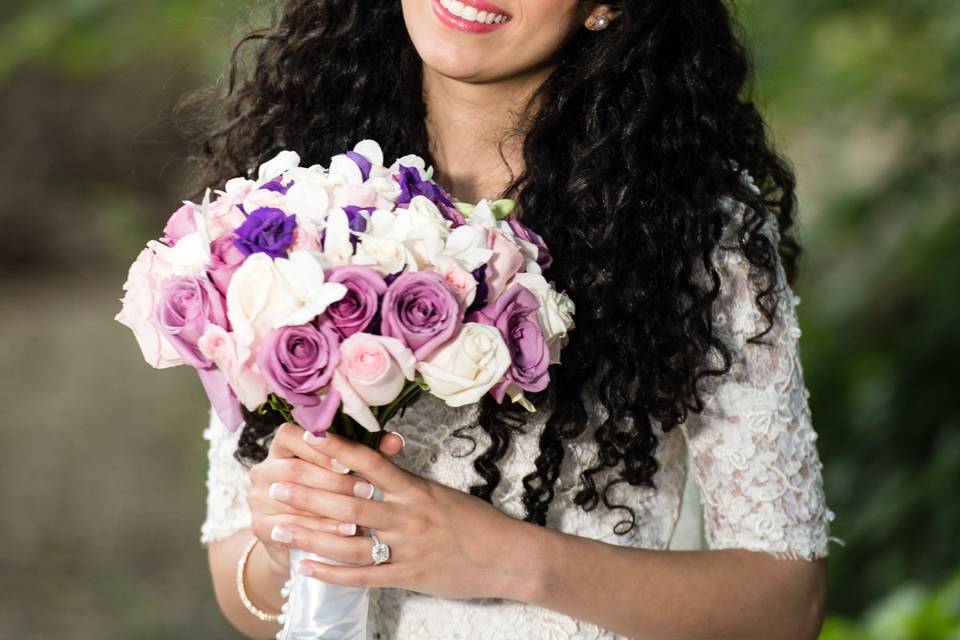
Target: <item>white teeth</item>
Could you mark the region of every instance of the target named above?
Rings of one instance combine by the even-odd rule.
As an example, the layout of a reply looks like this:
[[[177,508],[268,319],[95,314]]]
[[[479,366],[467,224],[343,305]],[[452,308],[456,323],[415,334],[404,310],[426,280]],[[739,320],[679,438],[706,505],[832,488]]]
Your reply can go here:
[[[500,24],[508,19],[506,15],[484,11],[480,11],[475,7],[465,4],[460,0],[440,0],[440,4],[452,14],[463,19],[483,24]]]

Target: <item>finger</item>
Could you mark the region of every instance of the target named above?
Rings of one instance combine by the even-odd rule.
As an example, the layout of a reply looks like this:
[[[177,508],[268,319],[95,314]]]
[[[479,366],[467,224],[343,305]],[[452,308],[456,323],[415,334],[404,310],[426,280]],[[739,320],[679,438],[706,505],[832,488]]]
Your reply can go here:
[[[303,434],[307,432],[299,426],[289,422],[281,425],[277,430],[271,443],[270,452],[271,457],[278,458],[289,458],[296,457],[343,474],[349,473],[350,469],[336,460],[332,460],[329,456],[306,444],[303,439]]]
[[[401,565],[396,565],[390,562],[379,565],[368,564],[361,566],[339,566],[308,560],[301,560],[297,567],[297,572],[303,575],[318,579],[324,582],[347,586],[364,587],[402,587],[407,570]]]
[[[394,520],[393,513],[394,506],[383,502],[374,501],[367,497],[347,496],[290,483],[275,483],[270,487],[269,494],[272,499],[289,507],[324,517],[377,529],[390,527]]]
[[[402,449],[405,443],[403,436],[397,432],[386,432],[381,439],[378,450],[382,454],[388,457],[391,457],[399,453]]]
[[[286,545],[299,546],[296,542],[299,538],[305,535],[316,534],[332,535],[342,537],[355,537],[359,528],[353,523],[347,523],[328,518],[315,516],[307,517],[299,516],[283,515],[264,519],[263,523],[265,531],[273,542]]]
[[[276,461],[278,469],[273,481],[286,482],[346,495],[371,499],[374,491],[373,485],[364,479],[355,475],[347,475],[335,472],[299,458],[290,458]]]
[[[322,438],[305,431],[303,439],[312,448],[341,462],[351,469],[362,474],[385,493],[400,492],[409,486],[410,482],[409,474],[404,470],[396,466],[380,453],[366,446],[334,433],[326,432]]]
[[[289,540],[288,544],[299,549],[317,554],[326,558],[356,566],[372,564],[372,546],[368,537],[364,536],[345,536],[296,528],[289,528]]]

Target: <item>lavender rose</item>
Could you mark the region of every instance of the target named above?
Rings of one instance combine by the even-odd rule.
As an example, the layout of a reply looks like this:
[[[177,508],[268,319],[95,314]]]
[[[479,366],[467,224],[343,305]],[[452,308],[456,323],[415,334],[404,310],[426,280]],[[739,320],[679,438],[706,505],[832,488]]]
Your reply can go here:
[[[321,318],[335,329],[343,340],[356,333],[365,331],[379,311],[380,298],[387,292],[387,285],[382,276],[371,268],[362,266],[341,266],[330,269],[327,273],[327,282],[339,282],[347,288],[347,293],[343,298],[329,306]]]
[[[333,374],[340,362],[339,337],[333,329],[329,327],[305,324],[274,329],[268,334],[257,352],[257,362],[269,390],[294,405],[293,416],[301,426],[315,433],[327,430],[340,403],[340,394],[332,389],[323,390],[331,381]]]
[[[537,263],[542,269],[546,269],[550,267],[553,261],[552,257],[544,240],[541,236],[524,225],[514,217],[508,217],[507,222],[510,228],[516,236],[535,245],[538,249]]]
[[[421,361],[459,332],[462,321],[462,308],[454,292],[439,274],[431,271],[403,273],[393,281],[383,299],[382,308],[381,335],[397,338],[412,350],[417,360]]]
[[[512,383],[526,391],[542,391],[549,383],[548,367],[550,362],[550,351],[538,319],[539,301],[535,295],[519,284],[513,284],[493,303],[467,316],[467,321],[496,326],[508,347],[512,362],[503,379],[491,389],[491,394],[501,403],[508,388]]]
[[[210,367],[210,360],[201,353],[197,346],[209,323],[229,329],[223,297],[208,278],[189,275],[171,276],[162,283],[159,301],[156,310],[156,321],[158,327],[182,357],[185,363],[196,368]]]
[[[235,230],[236,236],[235,245],[246,256],[259,252],[265,253],[274,258],[286,257],[288,249],[293,242],[296,225],[296,219],[294,215],[288,216],[280,209],[269,207],[262,207],[252,212],[242,224]]]
[[[210,324],[230,329],[223,297],[207,277],[189,276],[172,276],[163,282],[155,318],[158,327],[187,364],[196,369],[213,407],[225,425],[231,430],[236,430],[243,422],[239,401],[230,386],[224,373],[218,369],[213,361],[202,353],[197,345]]]

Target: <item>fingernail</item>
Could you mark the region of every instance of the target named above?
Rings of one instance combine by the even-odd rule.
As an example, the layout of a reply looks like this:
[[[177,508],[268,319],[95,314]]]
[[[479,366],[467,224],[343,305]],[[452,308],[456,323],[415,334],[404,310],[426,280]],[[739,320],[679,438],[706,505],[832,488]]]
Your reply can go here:
[[[405,447],[405,439],[403,435],[399,432],[393,431],[389,432],[392,433],[397,436],[401,439],[401,447],[402,449],[404,445]]]
[[[354,486],[353,492],[355,496],[368,499],[372,498],[375,489],[373,485],[365,481],[358,481]]]
[[[339,533],[346,536],[352,536],[356,534],[357,530],[357,525],[354,523],[340,523],[337,528]]]
[[[331,457],[331,465],[337,472],[345,474],[350,473],[350,469],[335,459]]]
[[[297,573],[301,575],[307,576],[311,576],[313,573],[312,567],[304,562],[300,562],[297,566]]]
[[[309,444],[315,445],[320,444],[324,442],[326,437],[325,433],[321,432],[319,435],[305,430],[302,437]]]
[[[290,497],[290,490],[286,485],[279,483],[274,483],[270,486],[269,493],[270,497],[279,501],[287,501]]]
[[[286,544],[292,542],[293,538],[293,534],[291,530],[277,524],[271,531],[271,539],[277,542]]]

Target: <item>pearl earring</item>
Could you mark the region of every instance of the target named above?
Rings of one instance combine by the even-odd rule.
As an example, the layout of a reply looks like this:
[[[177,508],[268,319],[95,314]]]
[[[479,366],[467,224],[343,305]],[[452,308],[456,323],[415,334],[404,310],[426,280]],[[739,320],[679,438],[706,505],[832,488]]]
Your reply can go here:
[[[594,18],[592,25],[587,27],[592,30],[597,31],[604,29],[609,25],[610,21],[605,15],[601,15]]]

